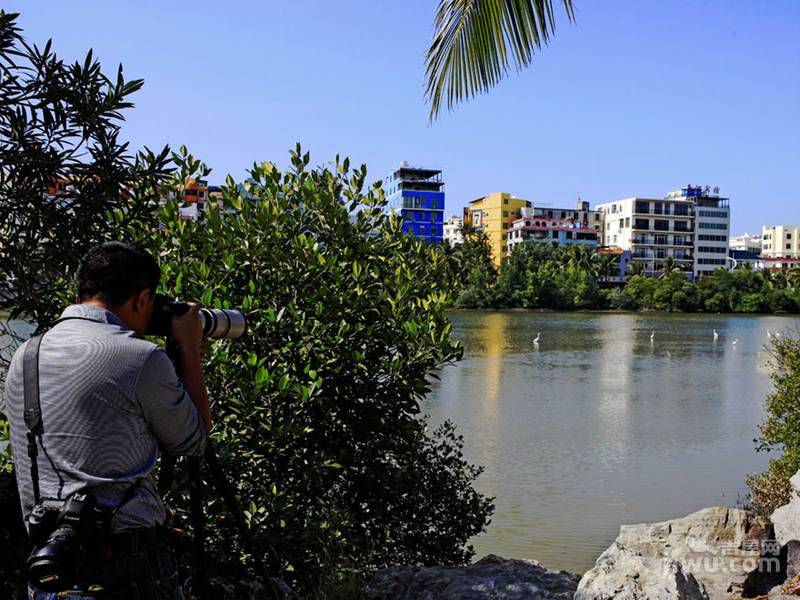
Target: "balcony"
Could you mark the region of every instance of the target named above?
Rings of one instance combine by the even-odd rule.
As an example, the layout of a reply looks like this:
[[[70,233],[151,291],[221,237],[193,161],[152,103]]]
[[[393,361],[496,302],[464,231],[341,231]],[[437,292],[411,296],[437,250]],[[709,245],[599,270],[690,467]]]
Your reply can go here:
[[[635,236],[631,239],[633,244],[644,245],[661,246],[684,247],[694,247],[694,242],[690,240],[681,242],[665,240],[659,240],[652,236]]]
[[[670,233],[692,234],[696,232],[691,228],[666,228],[666,229],[652,225],[644,225],[644,223],[634,222],[632,226],[633,231],[647,232]]]
[[[642,251],[634,251],[631,256],[635,259],[646,260],[654,260],[663,261],[670,257],[679,262],[693,261],[693,257],[690,255],[684,255],[676,256],[667,254],[662,252]]]
[[[663,211],[659,212],[654,209],[652,210],[635,210],[633,215],[647,215],[662,216],[680,218],[690,218],[695,216],[695,211],[692,210],[684,212],[667,211]]]

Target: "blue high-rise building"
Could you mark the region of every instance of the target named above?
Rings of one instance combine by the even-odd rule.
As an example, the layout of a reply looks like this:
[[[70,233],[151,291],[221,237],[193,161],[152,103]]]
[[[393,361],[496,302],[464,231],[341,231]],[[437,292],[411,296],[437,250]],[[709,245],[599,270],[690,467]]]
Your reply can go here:
[[[388,199],[388,208],[403,217],[403,232],[431,242],[441,243],[443,239],[443,228],[445,204],[444,184],[441,170],[413,167],[403,161],[400,166],[385,178],[383,187]]]

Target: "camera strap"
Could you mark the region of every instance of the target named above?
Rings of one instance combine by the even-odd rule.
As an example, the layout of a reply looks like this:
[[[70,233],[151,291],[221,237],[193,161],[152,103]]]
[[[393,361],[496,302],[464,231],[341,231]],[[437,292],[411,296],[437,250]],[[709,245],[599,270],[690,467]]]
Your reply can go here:
[[[34,498],[34,502],[38,504],[40,500],[40,492],[38,468],[38,452],[37,437],[41,438],[44,431],[41,410],[39,380],[39,353],[42,340],[47,331],[29,339],[23,355],[24,420],[28,430],[27,436],[28,448],[28,455],[30,459],[30,469]],[[103,323],[99,320],[83,317],[64,317],[56,321],[54,325],[67,320],[82,320]]]

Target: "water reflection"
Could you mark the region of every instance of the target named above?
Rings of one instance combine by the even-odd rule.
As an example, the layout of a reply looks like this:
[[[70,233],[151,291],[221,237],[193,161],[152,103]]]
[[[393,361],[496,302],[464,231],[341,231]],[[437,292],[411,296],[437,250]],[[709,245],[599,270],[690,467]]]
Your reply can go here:
[[[497,497],[497,511],[489,532],[475,541],[478,552],[537,559],[550,566],[578,571],[588,568],[615,536],[621,523],[661,520],[676,517],[712,504],[735,504],[746,474],[763,468],[768,458],[754,453],[753,443],[769,383],[764,345],[767,330],[781,330],[794,322],[791,318],[643,314],[481,313],[459,312],[452,315],[455,334],[465,345],[465,360],[445,369],[426,407],[434,422],[448,417],[456,422],[465,437],[467,458],[487,467],[478,487]],[[532,340],[541,332],[538,348]]]

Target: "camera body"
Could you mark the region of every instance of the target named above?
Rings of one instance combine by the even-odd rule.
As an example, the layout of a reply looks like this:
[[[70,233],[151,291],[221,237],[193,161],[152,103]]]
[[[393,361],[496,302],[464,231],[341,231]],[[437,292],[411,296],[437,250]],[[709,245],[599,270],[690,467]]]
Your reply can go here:
[[[240,311],[227,309],[213,309],[201,308],[199,314],[205,338],[224,338],[235,339],[240,337],[247,331],[247,323],[245,317]],[[156,294],[154,302],[153,312],[145,332],[146,335],[163,336],[169,336],[171,331],[171,322],[173,318],[185,314],[191,306],[187,303],[175,300],[163,294]]]
[[[93,496],[83,493],[77,493],[64,500],[45,498],[36,504],[28,518],[29,529],[34,548],[26,563],[29,582],[43,591],[52,592],[62,591],[71,587],[75,580],[78,568],[87,548],[110,535],[112,513],[109,509],[99,506]]]

